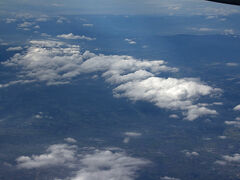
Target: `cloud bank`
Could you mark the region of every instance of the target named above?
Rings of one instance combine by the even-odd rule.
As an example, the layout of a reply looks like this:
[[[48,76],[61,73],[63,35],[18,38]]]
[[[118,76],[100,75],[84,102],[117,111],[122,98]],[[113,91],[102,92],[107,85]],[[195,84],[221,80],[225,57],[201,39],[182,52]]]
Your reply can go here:
[[[50,40],[39,40],[37,41],[30,41],[30,46],[24,53],[15,55],[7,61],[3,62],[3,65],[10,67],[19,67],[20,69],[19,74],[16,81],[12,81],[6,84],[0,84],[0,87],[7,87],[16,84],[22,84],[36,82],[42,82],[47,84],[45,85],[53,85],[66,84],[70,83],[72,79],[82,74],[91,73],[99,74],[109,83],[113,85],[113,91],[114,97],[118,98],[122,97],[127,98],[133,101],[146,101],[152,103],[161,108],[172,110],[181,110],[186,120],[193,120],[204,115],[217,115],[216,111],[208,108],[208,104],[201,103],[197,104],[195,102],[202,96],[208,96],[220,92],[220,90],[207,85],[198,79],[192,78],[166,78],[160,77],[161,74],[166,73],[175,73],[179,69],[167,66],[165,61],[161,60],[152,60],[154,61],[136,59],[130,56],[109,55],[107,56],[101,54],[97,55],[88,51],[82,52],[79,46],[67,44],[63,42]]]

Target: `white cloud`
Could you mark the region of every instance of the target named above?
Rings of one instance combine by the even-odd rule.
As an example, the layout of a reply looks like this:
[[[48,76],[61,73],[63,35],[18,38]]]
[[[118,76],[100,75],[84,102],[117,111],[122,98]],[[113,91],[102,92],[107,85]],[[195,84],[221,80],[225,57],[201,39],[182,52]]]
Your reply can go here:
[[[5,50],[8,51],[19,51],[23,49],[23,48],[19,46],[17,47],[10,47],[7,49]]]
[[[64,139],[64,140],[69,143],[76,143],[78,141],[73,138],[69,137],[67,138]]]
[[[84,27],[93,27],[95,25],[91,24],[83,24]]]
[[[240,163],[240,154],[238,153],[233,154],[232,156],[230,155],[226,155],[222,156],[222,160],[219,160],[215,161],[215,163],[221,165],[225,165],[229,163]]]
[[[45,154],[37,155],[32,155],[31,157],[27,156],[22,156],[16,159],[17,163],[17,167],[20,168],[30,169],[37,168],[45,167],[58,166],[71,166],[72,162],[75,160],[76,150],[76,146],[72,145],[71,146],[66,144],[56,144],[48,147]]]
[[[17,21],[17,19],[12,18],[8,18],[4,21],[8,24],[13,23]]]
[[[43,114],[44,113],[40,112],[34,116],[36,119],[42,119],[43,118]]]
[[[39,120],[42,119],[52,119],[54,118],[50,116],[46,114],[45,114],[42,112],[38,112],[38,113],[34,115],[34,118]]]
[[[20,28],[27,28],[31,27],[34,23],[30,22],[24,22],[20,24],[18,24],[19,29]]]
[[[33,18],[33,15],[29,13],[25,12],[27,13],[21,13],[23,12],[19,13],[16,13],[16,18],[25,19],[29,19]]]
[[[181,180],[178,178],[171,177],[167,176],[165,176],[163,177],[159,178],[162,180]]]
[[[147,101],[154,103],[157,107],[178,110],[178,109],[187,111],[185,114],[187,120],[193,120],[203,115],[210,114],[217,114],[216,110],[211,110],[205,107],[200,107],[202,106],[192,104],[192,100],[199,97],[203,95],[208,95],[217,90],[203,84],[199,81],[195,79],[183,79],[167,78],[151,77],[141,81],[133,81],[122,84],[115,88],[114,91],[116,97],[127,97],[134,101],[138,100]]]
[[[137,43],[133,40],[126,38],[125,41],[128,42],[128,43],[134,45],[132,44],[136,44]]]
[[[136,132],[125,132],[124,135],[126,136],[123,141],[125,143],[129,143],[130,139],[132,138],[136,138],[141,136],[143,134]]]
[[[226,161],[218,160],[214,162],[216,163],[214,164],[217,164],[223,166],[227,164]]]
[[[69,20],[67,18],[63,17],[59,17],[56,22],[59,24],[65,23],[65,22],[69,23]]]
[[[187,150],[183,150],[182,152],[184,153],[186,157],[190,157],[199,156],[199,153],[194,151],[192,152],[191,152]]]
[[[198,29],[196,28],[193,29],[201,32],[209,32],[216,31],[216,29],[204,27],[199,28]]]
[[[233,110],[238,111],[240,111],[240,104],[236,106],[233,108]]]
[[[240,117],[236,117],[235,119],[236,121],[240,121]]]
[[[130,138],[129,137],[125,137],[123,141],[123,143],[127,144],[128,143],[130,142]]]
[[[232,35],[236,34],[234,30],[232,29],[218,29],[206,27],[199,27],[197,28],[195,27],[190,29],[201,33],[215,33],[227,35]],[[222,21],[225,19],[219,19]]]
[[[50,19],[49,18],[48,16],[42,16],[44,17],[40,17],[36,19],[36,21],[41,22],[46,22]]]
[[[49,146],[46,153],[40,155],[24,156],[17,158],[17,168],[31,169],[51,167],[57,166],[61,166],[69,168],[74,170],[72,172],[73,176],[65,179],[68,180],[103,180],[114,179],[118,180],[122,179],[127,180],[133,180],[137,176],[136,172],[142,167],[150,163],[150,161],[138,158],[131,157],[127,155],[121,149],[115,148],[112,150],[94,150],[93,152],[83,153],[81,154],[77,153],[78,148],[76,146],[64,144],[57,144]]]
[[[184,154],[188,157],[197,156],[199,156],[199,153],[195,152],[187,152]]]
[[[228,125],[232,125],[238,128],[240,128],[240,121],[236,120],[238,121],[225,121],[225,124]]]
[[[44,37],[50,37],[52,36],[46,33],[41,33],[41,36]]]
[[[179,117],[179,116],[175,114],[172,114],[168,116],[171,118],[176,119],[180,118]]]
[[[218,113],[214,110],[209,109],[205,107],[203,107],[196,105],[192,105],[188,107],[187,106],[188,112],[185,114],[187,115],[186,119],[191,121],[194,120],[199,117],[206,115],[217,115]]]
[[[197,79],[191,78],[183,78],[179,79],[175,78],[165,78],[159,77],[163,72],[173,73],[178,72],[177,68],[168,67],[165,61],[161,60],[152,60],[154,61],[136,59],[130,56],[108,55],[110,56],[92,54],[88,51],[82,52],[79,46],[75,45],[70,45],[63,42],[46,40],[40,40],[36,41],[30,41],[30,47],[22,54],[17,54],[7,61],[2,63],[6,66],[19,66],[21,70],[19,73],[18,80],[0,85],[0,87],[7,87],[11,85],[28,83],[33,82],[44,82],[48,85],[57,85],[70,83],[72,79],[84,73],[93,73],[97,74],[101,73],[102,77],[109,83],[115,86],[113,92],[115,97],[125,97],[135,101],[145,101],[153,103],[160,108],[183,111],[183,114],[187,120],[193,120],[204,115],[216,115],[217,112],[208,108],[206,103],[198,104],[193,103],[196,101],[202,96],[212,95],[221,91],[220,90],[209,86]]]
[[[213,105],[223,105],[223,103],[221,102],[214,102]]]
[[[227,137],[225,136],[218,136],[219,139],[227,139]]]
[[[238,66],[238,63],[228,62],[230,63],[226,63],[226,67],[227,66],[233,67]]]
[[[232,156],[227,155],[223,156],[223,159],[228,162],[231,162],[240,163],[240,154],[237,153]]]
[[[76,39],[87,40],[91,41],[89,40],[95,40],[95,38],[88,37],[83,35],[82,36],[71,34],[73,33],[68,33],[70,34],[64,34],[56,36],[59,38],[68,39],[73,39],[71,40]]]
[[[53,3],[52,6],[57,7],[63,7],[65,5],[63,4],[57,3]]]
[[[68,179],[75,180],[108,180],[112,179],[121,180],[131,180],[135,179],[136,175],[135,172],[141,168],[141,167],[146,165],[150,162],[148,161],[131,157],[122,152],[118,152],[114,153],[108,150],[103,151],[99,151],[97,150],[92,154],[88,154],[83,157],[80,161],[81,161],[82,168],[78,171],[74,177]]]
[[[36,29],[40,29],[40,27],[41,26],[37,25],[33,27]]]
[[[224,34],[229,35],[234,35],[235,33],[233,29],[225,29],[224,32]]]
[[[124,134],[125,136],[134,137],[138,137],[142,135],[141,133],[135,132],[125,132]]]

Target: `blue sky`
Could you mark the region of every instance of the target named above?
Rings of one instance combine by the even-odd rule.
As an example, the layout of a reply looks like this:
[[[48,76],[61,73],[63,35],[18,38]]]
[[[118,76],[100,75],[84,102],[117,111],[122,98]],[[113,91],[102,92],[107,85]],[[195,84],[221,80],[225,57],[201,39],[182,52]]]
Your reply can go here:
[[[187,15],[224,15],[229,14],[236,13],[240,12],[239,7],[228,5],[209,2],[202,0],[120,0],[90,0],[86,1],[80,0],[70,0],[66,1],[60,0],[43,0],[39,1],[33,0],[2,0],[0,3],[0,14],[13,13],[23,13],[43,14],[41,13],[58,15],[61,14],[130,14],[128,15],[137,14],[160,14],[172,15],[176,14]]]

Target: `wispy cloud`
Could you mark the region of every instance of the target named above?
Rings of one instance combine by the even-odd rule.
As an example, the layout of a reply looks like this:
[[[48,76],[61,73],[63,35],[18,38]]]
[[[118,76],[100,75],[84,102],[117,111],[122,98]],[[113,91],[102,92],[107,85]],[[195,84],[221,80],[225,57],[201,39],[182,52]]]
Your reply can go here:
[[[171,177],[167,176],[163,176],[165,177],[161,177],[160,180],[181,180],[178,178]]]
[[[132,138],[136,138],[142,136],[142,133],[134,132],[126,132],[124,133],[125,137],[123,141],[125,143],[129,143],[130,139]]]
[[[126,38],[125,41],[132,45],[137,43],[134,41],[134,40]]]
[[[95,25],[91,24],[83,24],[84,27],[93,27]]]
[[[95,40],[95,38],[88,37],[84,35],[81,36],[72,34],[73,33],[68,33],[70,34],[64,34],[56,36],[59,38],[68,39],[73,39],[71,40],[76,39],[87,40],[92,41],[90,40]]]
[[[13,23],[17,21],[17,19],[13,18],[6,18],[5,22],[8,24]]]
[[[5,50],[8,51],[21,51],[23,48],[19,46],[15,47],[10,47],[7,49]]]

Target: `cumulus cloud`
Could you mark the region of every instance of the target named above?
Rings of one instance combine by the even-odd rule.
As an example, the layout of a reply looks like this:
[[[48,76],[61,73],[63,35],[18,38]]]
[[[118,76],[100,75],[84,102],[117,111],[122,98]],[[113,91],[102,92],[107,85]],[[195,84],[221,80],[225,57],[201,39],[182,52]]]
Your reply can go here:
[[[40,155],[24,156],[17,158],[17,167],[27,169],[61,166],[66,167],[72,169],[73,176],[65,179],[66,180],[99,180],[116,179],[133,180],[137,176],[136,171],[142,167],[150,163],[150,161],[138,158],[130,157],[123,151],[115,147],[114,150],[98,150],[96,149],[91,152],[85,153],[77,153],[78,148],[76,146],[65,144],[56,144],[50,146],[45,153]]]
[[[124,40],[130,44],[135,44],[137,43],[133,40],[127,38]]]
[[[223,166],[227,164],[226,162],[221,160],[217,160],[216,162],[215,160],[215,164],[217,164]]]
[[[194,103],[202,96],[208,96],[220,92],[220,90],[207,85],[198,79],[192,78],[163,78],[159,76],[163,73],[175,73],[179,69],[167,66],[165,61],[161,60],[142,60],[136,59],[130,56],[109,55],[107,56],[101,54],[97,55],[88,51],[82,52],[79,46],[67,44],[59,41],[41,40],[36,41],[30,41],[30,46],[24,53],[15,55],[3,64],[10,67],[20,67],[20,71],[18,76],[18,80],[10,82],[6,84],[0,84],[0,87],[7,87],[11,85],[35,82],[44,82],[48,85],[53,85],[66,84],[70,83],[72,79],[84,73],[91,73],[100,74],[106,81],[114,86],[113,93],[116,98],[124,97],[130,99],[133,101],[146,101],[154,104],[160,108],[182,111],[186,120],[193,120],[204,115],[217,115],[216,111],[208,108],[208,104],[204,103],[198,104]]]
[[[37,168],[45,167],[58,166],[70,166],[75,159],[76,151],[76,146],[72,145],[62,144],[54,144],[56,145],[51,145],[46,151],[46,153],[40,155],[24,156],[20,156],[20,157],[16,159],[17,163],[17,167],[20,168],[30,169]]]
[[[199,155],[199,153],[197,152],[193,152],[185,151],[185,155],[188,157],[200,156]]]
[[[5,50],[8,51],[19,51],[23,49],[23,48],[19,46],[17,47],[10,47],[7,49]]]
[[[222,160],[219,160],[215,161],[215,163],[221,165],[225,165],[229,163],[240,163],[240,154],[238,153],[236,153],[232,155],[226,155],[222,156]]]
[[[64,139],[64,140],[69,143],[76,143],[78,141],[73,138],[69,137],[67,138]]]
[[[171,118],[176,119],[180,118],[179,117],[179,116],[175,114],[172,114],[168,116]]]
[[[74,40],[75,39],[87,40],[92,41],[90,40],[95,40],[95,38],[88,37],[83,35],[82,36],[71,34],[73,33],[68,33],[70,34],[64,34],[56,36],[59,38],[68,39]]]
[[[42,119],[50,119],[54,118],[42,112],[38,112],[38,113],[34,115],[34,118],[39,120]]]
[[[127,97],[134,101],[139,100],[152,102],[157,106],[161,108],[187,110],[185,114],[187,120],[193,120],[203,115],[210,114],[217,114],[216,110],[211,110],[206,107],[202,107],[198,105],[192,105],[192,99],[197,98],[201,96],[210,94],[216,90],[208,86],[203,84],[199,81],[195,79],[184,79],[166,78],[168,79],[157,77],[151,77],[141,81],[134,81],[128,82],[124,84],[119,85],[118,87],[114,89],[115,95],[117,97]]]
[[[231,162],[240,163],[240,154],[237,153],[231,156],[227,155],[223,156],[223,159],[228,162]]]
[[[149,163],[149,161],[143,160],[138,158],[134,158],[126,155],[126,154],[122,152],[118,152],[114,153],[108,150],[102,151],[97,150],[92,154],[88,154],[86,155],[80,160],[82,167],[76,174],[74,177],[68,179],[75,180],[101,180],[114,179],[118,180],[122,179],[127,180],[131,180],[135,179],[136,175],[136,171],[140,169],[143,166]]]
[[[34,117],[37,119],[42,119],[43,118],[43,114],[44,113],[41,112],[37,113]]]
[[[20,28],[27,28],[31,27],[34,23],[30,22],[24,22],[20,24],[17,26]]]
[[[225,136],[218,136],[219,139],[227,139],[227,137]]]

